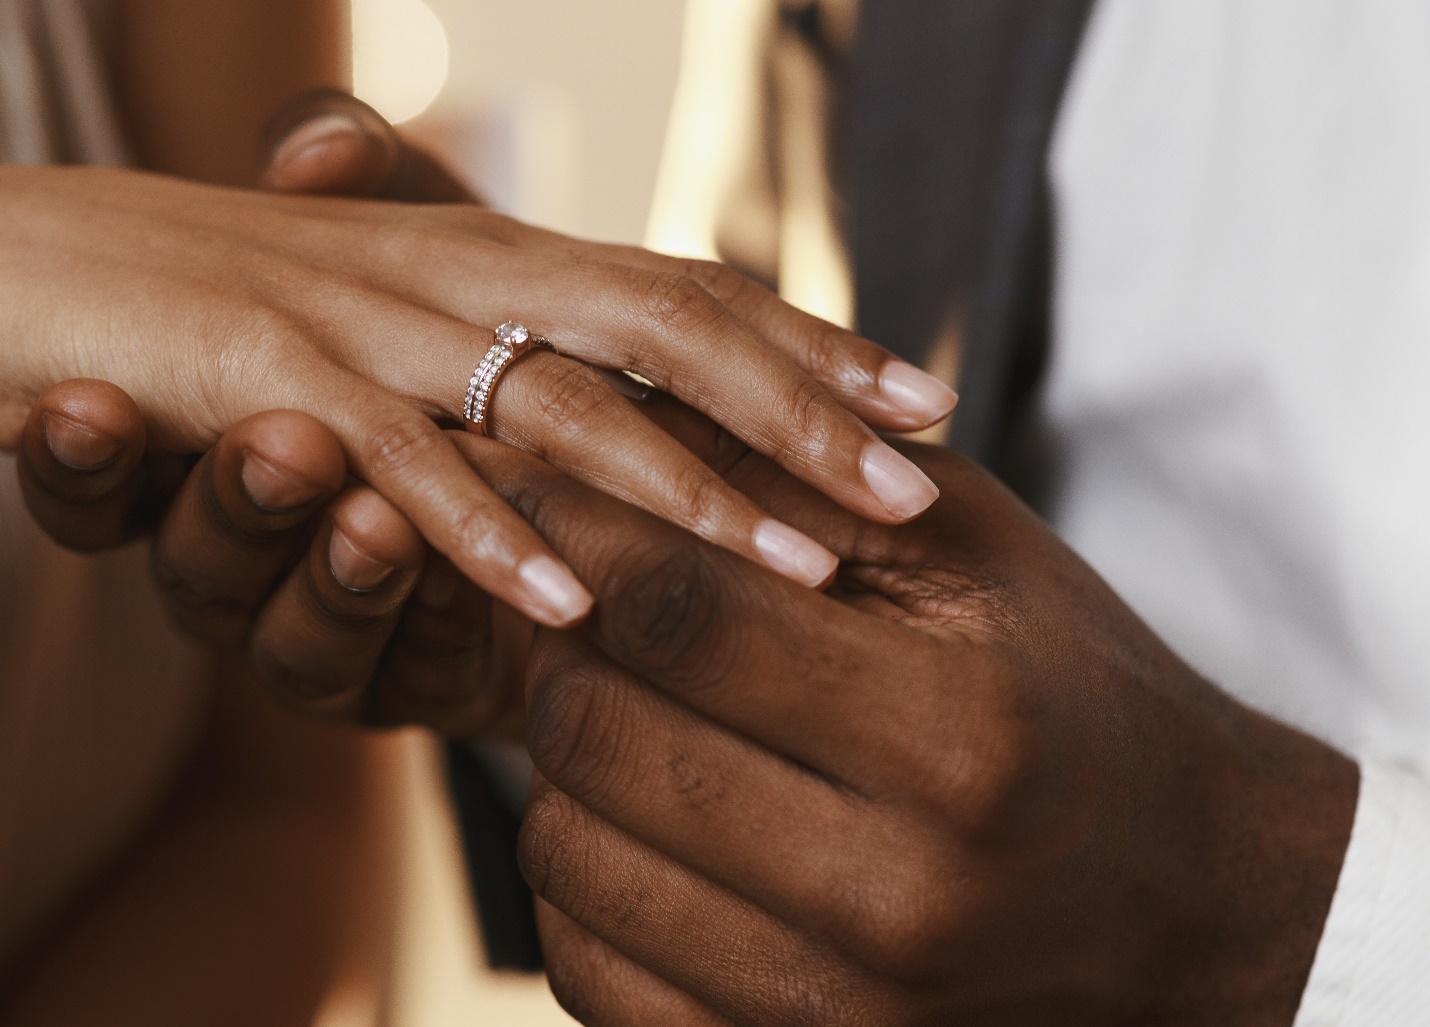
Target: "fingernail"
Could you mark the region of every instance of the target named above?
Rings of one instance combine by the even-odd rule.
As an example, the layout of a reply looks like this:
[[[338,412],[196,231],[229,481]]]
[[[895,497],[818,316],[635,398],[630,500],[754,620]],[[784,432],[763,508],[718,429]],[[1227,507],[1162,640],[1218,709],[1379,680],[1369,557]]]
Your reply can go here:
[[[455,571],[443,561],[433,561],[428,564],[418,584],[415,594],[420,603],[430,608],[439,609],[448,606],[456,596],[459,585],[459,580]]]
[[[321,490],[313,484],[277,466],[255,453],[246,452],[241,467],[241,479],[244,489],[252,502],[259,508],[272,513],[282,513],[302,507],[316,499]]]
[[[761,522],[753,534],[754,545],[769,566],[779,573],[809,587],[818,587],[826,581],[839,565],[837,557],[819,544],[798,531],[776,520],[770,519]]]
[[[364,128],[352,119],[342,114],[326,114],[302,124],[285,137],[275,149],[270,160],[270,168],[281,169],[317,152],[342,137],[365,136]]]
[[[884,443],[875,441],[869,444],[864,451],[861,467],[866,483],[893,516],[902,521],[910,519],[926,510],[939,496],[939,489],[917,466]]]
[[[594,600],[590,593],[568,568],[549,556],[542,555],[529,558],[519,566],[518,575],[536,609],[527,611],[534,615],[547,614],[536,618],[553,626],[562,627],[573,623],[585,616],[590,610]]]
[[[349,590],[359,592],[369,592],[377,588],[394,572],[395,568],[373,558],[358,548],[339,527],[335,525],[330,539],[329,558],[333,574],[339,583]]]
[[[903,411],[929,421],[941,420],[953,410],[958,400],[957,393],[941,380],[903,361],[891,360],[884,367],[879,376],[879,384],[884,397],[894,406]]]
[[[42,416],[42,423],[48,448],[56,460],[71,470],[88,473],[100,470],[113,462],[119,455],[123,445],[119,441],[86,428],[59,414],[44,412]]]

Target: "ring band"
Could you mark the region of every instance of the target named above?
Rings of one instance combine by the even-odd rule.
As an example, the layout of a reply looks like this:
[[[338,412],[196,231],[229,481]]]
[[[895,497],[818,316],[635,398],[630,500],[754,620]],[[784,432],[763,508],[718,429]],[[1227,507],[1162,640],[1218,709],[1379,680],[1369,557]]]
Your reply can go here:
[[[490,400],[498,380],[505,370],[519,358],[538,346],[555,353],[555,347],[544,337],[531,333],[523,324],[508,321],[495,330],[493,343],[477,366],[469,383],[464,406],[464,418],[486,436],[487,412]]]

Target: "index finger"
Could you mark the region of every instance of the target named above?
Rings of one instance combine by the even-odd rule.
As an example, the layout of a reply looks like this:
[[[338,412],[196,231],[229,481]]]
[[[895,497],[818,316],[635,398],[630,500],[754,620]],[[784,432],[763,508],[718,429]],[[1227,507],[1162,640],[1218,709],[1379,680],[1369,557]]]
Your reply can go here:
[[[589,628],[598,647],[622,666],[703,714],[856,789],[872,783],[858,764],[857,753],[896,751],[924,711],[911,709],[888,683],[901,677],[947,675],[946,654],[931,638],[886,619],[870,616],[715,547],[663,521],[573,481],[526,454],[499,447],[462,444],[467,459],[506,501],[522,512],[595,593],[597,610]]]

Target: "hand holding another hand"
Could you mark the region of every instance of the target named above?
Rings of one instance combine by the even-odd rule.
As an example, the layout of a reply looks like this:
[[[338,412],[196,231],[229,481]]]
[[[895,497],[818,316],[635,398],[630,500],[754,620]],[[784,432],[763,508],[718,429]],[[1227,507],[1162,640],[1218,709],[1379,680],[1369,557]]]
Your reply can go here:
[[[701,448],[709,427],[682,434],[758,502],[829,546],[843,565],[831,595],[804,590],[507,451],[470,441],[473,464],[595,588],[598,615],[577,631],[538,631],[529,672],[528,744],[542,776],[523,829],[523,866],[537,893],[552,987],[586,1024],[1291,1024],[1333,892],[1355,805],[1356,768],[1333,750],[1232,702],[1179,661],[1056,536],[983,471],[946,451],[910,450],[942,489],[942,498],[919,522],[899,527],[872,526],[829,503],[753,454]]]
[[[589,610],[589,594],[539,539],[470,472],[438,422],[459,423],[467,378],[491,342],[491,326],[515,318],[554,340],[564,357],[538,351],[511,367],[491,405],[492,432],[577,476],[810,585],[826,579],[835,561],[821,547],[771,519],[643,418],[593,367],[635,371],[713,417],[736,435],[868,517],[889,521],[914,517],[934,498],[932,485],[869,429],[921,427],[946,415],[954,399],[946,388],[871,344],[800,313],[725,268],[566,239],[467,204],[411,205],[384,201],[266,195],[113,170],[0,168],[6,302],[0,368],[12,408],[24,408],[59,379],[86,377],[111,381],[133,396],[147,423],[150,445],[178,453],[204,451],[247,416],[271,409],[299,409],[337,437],[352,471],[388,499],[470,580],[542,623],[571,624]],[[324,148],[319,135],[287,155],[296,167]]]
[[[116,545],[163,522],[154,547],[155,571],[172,610],[184,628],[213,645],[246,650],[281,695],[309,711],[381,722],[416,720],[457,735],[512,726],[515,710],[504,680],[512,660],[492,645],[523,646],[530,626],[426,547],[413,523],[381,493],[360,485],[340,491],[350,456],[324,421],[295,411],[256,414],[230,427],[190,476],[145,423],[146,416],[122,390],[98,381],[68,381],[45,392],[31,409],[20,461],[31,511],[59,541],[86,550]],[[493,402],[494,432],[570,468],[586,459],[601,485],[812,584],[827,577],[834,561],[824,550],[769,518],[577,365],[536,354],[511,368]],[[265,145],[272,155],[265,178],[269,187],[292,193],[337,193],[413,203],[472,202],[470,194],[427,155],[406,145],[378,115],[343,93],[321,93],[303,98],[278,115]],[[839,389],[853,396],[862,392],[852,360],[875,352],[859,340],[850,355],[837,351],[850,336],[785,307],[762,290],[718,269],[700,266],[738,293],[731,301],[756,321],[792,334],[784,341],[845,380]],[[687,265],[641,251],[574,242],[474,210],[469,212],[568,253],[588,268],[605,259],[667,275]],[[889,370],[918,373],[894,361],[884,371],[899,402],[855,400],[894,422],[927,420],[897,410],[920,401]],[[547,402],[552,370],[598,401],[587,411]],[[825,403],[815,389],[807,398],[817,446],[827,451]],[[282,501],[254,492],[277,474]],[[68,441],[70,465],[57,458],[52,443]],[[622,479],[620,468],[637,469],[635,479]],[[535,402],[540,416],[521,412]]]

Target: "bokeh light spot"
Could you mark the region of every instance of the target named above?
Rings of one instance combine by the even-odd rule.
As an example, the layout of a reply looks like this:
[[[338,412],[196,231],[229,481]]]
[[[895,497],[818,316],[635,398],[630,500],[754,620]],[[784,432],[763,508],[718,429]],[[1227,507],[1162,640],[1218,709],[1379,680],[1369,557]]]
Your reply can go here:
[[[394,124],[414,118],[427,109],[443,90],[449,71],[449,46],[446,31],[436,13],[422,0],[351,0],[354,93]]]

